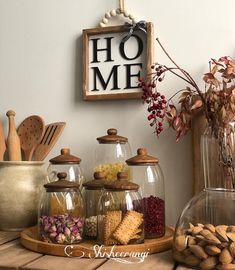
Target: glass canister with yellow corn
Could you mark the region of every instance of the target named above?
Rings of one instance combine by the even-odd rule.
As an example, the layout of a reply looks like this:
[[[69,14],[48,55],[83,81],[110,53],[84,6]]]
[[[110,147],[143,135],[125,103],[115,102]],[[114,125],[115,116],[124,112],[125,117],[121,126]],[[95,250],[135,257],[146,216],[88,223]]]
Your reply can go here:
[[[111,128],[107,130],[107,135],[96,138],[99,143],[95,151],[95,166],[94,170],[97,172],[102,172],[105,176],[106,180],[113,181],[117,180],[117,173],[125,170],[128,174],[128,179],[131,180],[131,169],[127,165],[125,161],[128,157],[131,157],[131,148],[127,138],[119,135],[117,129]]]

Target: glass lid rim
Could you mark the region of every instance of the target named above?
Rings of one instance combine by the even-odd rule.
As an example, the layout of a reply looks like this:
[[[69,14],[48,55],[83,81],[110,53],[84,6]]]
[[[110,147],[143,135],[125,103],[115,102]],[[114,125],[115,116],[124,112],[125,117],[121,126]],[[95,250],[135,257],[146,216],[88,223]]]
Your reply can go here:
[[[232,192],[233,193],[234,192],[235,194],[235,189],[230,188],[232,189],[220,188],[204,188],[204,191],[208,191],[211,192],[209,191],[220,192]]]

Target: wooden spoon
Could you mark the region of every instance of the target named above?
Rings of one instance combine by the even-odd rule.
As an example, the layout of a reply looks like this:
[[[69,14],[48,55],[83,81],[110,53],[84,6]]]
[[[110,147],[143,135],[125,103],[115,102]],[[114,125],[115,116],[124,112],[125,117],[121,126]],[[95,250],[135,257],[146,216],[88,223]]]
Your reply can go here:
[[[45,129],[45,125],[43,120],[40,116],[36,115],[32,115],[23,120],[23,122],[19,125],[18,129],[18,133],[20,140],[21,147],[23,151],[25,156],[25,160],[31,161],[32,159],[33,152],[40,142],[43,136]]]
[[[0,161],[3,161],[4,154],[6,149],[6,145],[4,136],[3,125],[1,119],[0,120]]]

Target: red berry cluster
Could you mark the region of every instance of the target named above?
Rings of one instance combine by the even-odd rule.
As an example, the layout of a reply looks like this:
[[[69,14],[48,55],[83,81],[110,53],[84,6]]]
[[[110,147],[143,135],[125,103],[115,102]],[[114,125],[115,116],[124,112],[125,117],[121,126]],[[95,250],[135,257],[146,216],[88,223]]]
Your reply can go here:
[[[163,121],[165,114],[165,110],[167,102],[165,96],[156,91],[156,85],[153,81],[153,83],[146,83],[143,78],[139,78],[139,86],[142,88],[143,92],[142,98],[144,102],[148,104],[148,112],[150,113],[147,118],[150,122],[150,126],[155,126],[155,131],[158,136],[163,130]],[[163,77],[159,77],[158,80],[162,78]]]
[[[164,200],[154,196],[149,196],[151,197],[147,197],[143,198],[144,215],[145,233],[145,238],[155,238],[163,236],[165,233],[165,205]]]
[[[160,82],[164,79],[165,73],[168,70],[161,65],[157,64],[155,65],[157,66],[153,65],[152,64],[151,69],[154,69],[155,71],[154,77],[152,78],[156,81],[159,81]]]

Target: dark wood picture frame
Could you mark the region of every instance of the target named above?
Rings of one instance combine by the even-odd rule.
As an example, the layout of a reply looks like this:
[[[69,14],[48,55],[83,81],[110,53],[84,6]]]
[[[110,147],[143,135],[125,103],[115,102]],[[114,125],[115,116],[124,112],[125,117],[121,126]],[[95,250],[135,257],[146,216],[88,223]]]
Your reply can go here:
[[[129,31],[125,25],[121,26],[113,26],[101,28],[84,29],[83,32],[83,96],[84,100],[102,100],[125,99],[136,99],[141,98],[142,94],[141,88],[132,89],[125,93],[125,89],[121,89],[116,93],[112,93],[111,91],[107,91],[102,93],[97,93],[101,91],[91,91],[89,84],[90,80],[89,70],[90,66],[89,59],[90,59],[89,52],[89,39],[94,36],[98,37],[102,35],[110,34],[115,33],[113,34],[119,33],[122,35],[126,35]],[[153,53],[154,49],[153,48],[154,44],[153,40],[154,32],[153,24],[149,21],[146,25],[146,43],[145,48],[147,49],[143,52],[145,59],[144,64],[147,66],[144,66],[146,75],[151,73],[151,66],[153,63]]]

